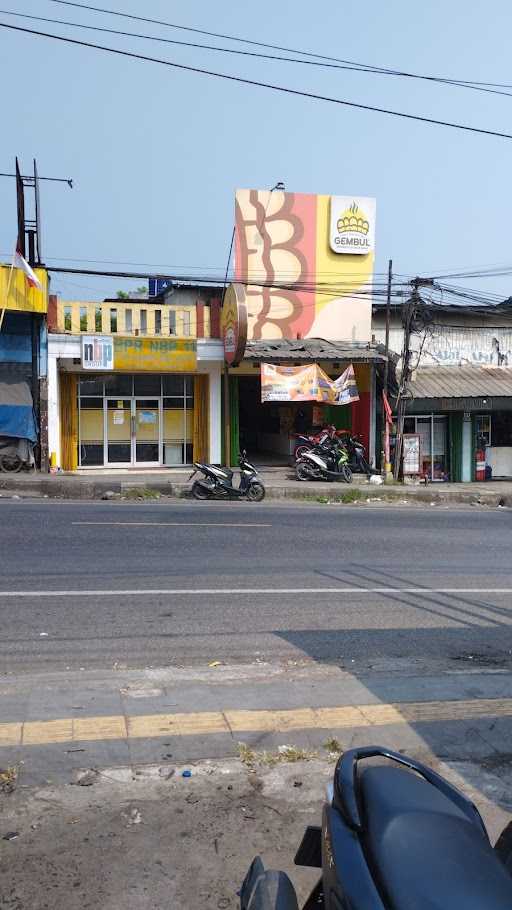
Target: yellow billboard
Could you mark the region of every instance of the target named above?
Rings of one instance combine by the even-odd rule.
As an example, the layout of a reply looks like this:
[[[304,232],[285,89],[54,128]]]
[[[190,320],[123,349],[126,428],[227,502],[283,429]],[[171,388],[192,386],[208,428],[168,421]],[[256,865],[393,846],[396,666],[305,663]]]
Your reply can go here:
[[[44,268],[34,268],[33,270],[41,284],[41,289],[30,287],[25,274],[21,269],[13,268],[9,265],[0,265],[0,310],[42,313],[46,313],[48,308],[48,274]]]
[[[196,341],[190,340],[155,338],[118,337],[114,336],[114,370],[165,372],[195,372],[197,365]]]

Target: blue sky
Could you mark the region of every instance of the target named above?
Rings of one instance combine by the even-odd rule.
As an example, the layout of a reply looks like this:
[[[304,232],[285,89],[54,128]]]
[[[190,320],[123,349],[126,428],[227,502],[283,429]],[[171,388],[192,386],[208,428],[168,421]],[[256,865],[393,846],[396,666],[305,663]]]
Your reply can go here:
[[[234,192],[237,187],[270,187],[281,179],[292,191],[377,197],[377,271],[384,271],[391,256],[398,273],[431,274],[511,262],[509,218],[512,140],[480,136],[271,92],[0,30],[0,75],[3,92],[0,171],[12,170],[16,154],[27,169],[35,155],[40,174],[73,177],[76,188],[43,183],[44,255],[49,263],[91,260],[117,263],[152,264],[173,273],[224,269],[232,225]],[[383,66],[471,80],[512,83],[508,65],[512,7],[506,0],[484,5],[464,0],[432,0],[427,5],[399,0],[314,4],[298,0],[293,5],[267,0],[250,3],[104,0],[107,7],[187,25]],[[512,133],[512,98],[410,80],[251,59],[29,22],[0,14],[2,20],[186,63],[355,101]],[[4,0],[4,9],[193,41],[186,33],[61,6],[46,0]],[[131,282],[54,277],[53,288],[69,298],[99,297]],[[14,181],[0,179],[0,251],[5,259],[15,239]],[[470,280],[467,285],[510,295],[512,279]]]

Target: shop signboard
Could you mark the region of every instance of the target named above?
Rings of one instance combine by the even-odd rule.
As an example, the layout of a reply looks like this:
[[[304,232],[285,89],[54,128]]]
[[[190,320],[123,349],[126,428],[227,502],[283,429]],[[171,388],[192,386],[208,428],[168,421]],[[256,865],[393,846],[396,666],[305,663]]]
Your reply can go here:
[[[130,371],[173,372],[194,372],[197,368],[196,340],[192,340],[157,338],[144,338],[116,336],[114,340],[114,357],[116,370]]]
[[[376,204],[375,199],[366,197],[331,196],[330,205],[330,246],[332,251],[338,254],[366,255],[374,250],[375,242],[375,212]]]
[[[421,473],[421,455],[420,434],[403,434],[403,471],[404,475],[416,475]]]
[[[114,370],[114,354],[113,337],[108,335],[81,335],[81,363],[82,369],[95,371],[102,370]]]
[[[261,364],[261,402],[286,401],[290,402],[311,401],[333,405],[343,405],[359,400],[358,392],[352,364],[337,380],[331,380],[317,364],[313,364],[303,367],[296,367],[278,366],[271,364]]]
[[[243,359],[247,338],[247,319],[246,296],[244,285],[233,283],[228,287],[224,296],[221,318],[221,331],[224,348],[224,357],[228,366],[236,366]]]

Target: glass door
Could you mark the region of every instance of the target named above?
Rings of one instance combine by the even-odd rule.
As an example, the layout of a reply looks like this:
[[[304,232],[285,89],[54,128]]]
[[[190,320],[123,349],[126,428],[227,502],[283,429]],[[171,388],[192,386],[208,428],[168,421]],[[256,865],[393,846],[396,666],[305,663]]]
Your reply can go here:
[[[133,463],[137,465],[157,465],[161,463],[160,450],[160,399],[133,399]]]
[[[132,398],[122,399],[107,398],[105,413],[105,452],[104,463],[111,465],[130,465],[132,461]]]

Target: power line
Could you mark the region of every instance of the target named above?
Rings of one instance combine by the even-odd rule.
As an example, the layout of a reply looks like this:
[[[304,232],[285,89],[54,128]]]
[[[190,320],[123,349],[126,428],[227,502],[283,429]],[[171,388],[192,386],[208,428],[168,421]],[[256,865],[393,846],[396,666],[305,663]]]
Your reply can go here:
[[[376,112],[409,120],[456,129],[477,134],[508,139],[512,139],[512,135],[503,132],[474,127],[468,125],[426,117],[374,106],[362,104],[278,85],[208,70],[119,49],[78,40],[53,34],[0,22],[0,28],[4,28],[14,31],[39,37],[44,37],[64,43],[106,52],[125,57],[153,63],[181,70],[209,76],[233,82],[267,89],[298,97],[302,97],[367,111]]]
[[[139,21],[216,38],[284,52],[297,54],[319,60],[327,61],[363,69],[369,72],[420,79],[464,86],[480,86],[512,89],[512,84],[491,83],[472,80],[455,80],[448,77],[443,77],[419,74],[347,60],[344,59],[267,43],[254,40],[182,25],[148,17],[139,16],[116,10],[102,8],[69,0],[49,0],[62,5],[132,20]]]
[[[362,64],[348,63],[344,64],[317,60],[286,57],[235,48],[229,48],[184,41],[145,34],[124,31],[116,29],[53,18],[20,13],[16,11],[0,9],[0,14],[14,16],[19,18],[110,34],[123,37],[128,37],[168,44],[175,46],[205,50],[260,59],[353,72],[357,72],[378,75],[387,75],[426,80],[441,84],[447,84],[466,89],[508,97],[512,97],[512,93],[463,81],[447,79],[438,77],[396,72]]]

